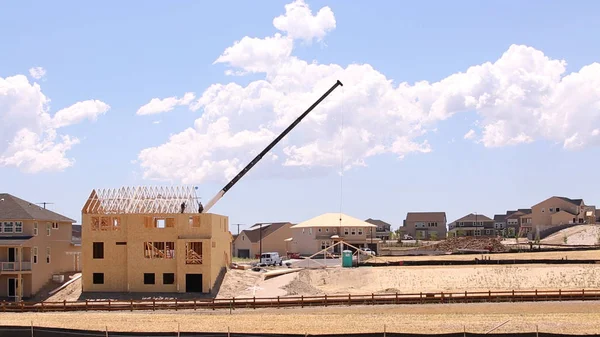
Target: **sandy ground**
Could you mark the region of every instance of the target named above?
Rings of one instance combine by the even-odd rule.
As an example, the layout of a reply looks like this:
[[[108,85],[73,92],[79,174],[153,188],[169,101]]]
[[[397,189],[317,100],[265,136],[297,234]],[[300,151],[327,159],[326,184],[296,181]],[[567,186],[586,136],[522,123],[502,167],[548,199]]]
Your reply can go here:
[[[179,324],[181,331],[227,332],[228,328],[232,332],[259,333],[306,333],[311,334],[340,333],[381,332],[385,330],[389,332],[428,333],[471,332],[485,333],[506,322],[503,326],[493,331],[494,333],[535,332],[537,326],[540,332],[591,334],[600,332],[600,302],[542,302],[534,303],[462,304],[427,305],[373,306],[283,309],[235,310],[230,315],[228,310],[221,311],[117,312],[108,313],[92,312],[70,313],[6,313],[1,315],[0,324],[9,325],[59,327],[115,331],[153,331],[176,332]]]
[[[567,245],[594,245],[598,244],[600,237],[600,226],[596,225],[583,225],[579,226],[576,226],[562,230],[540,241],[543,243],[552,244],[564,244],[564,237],[567,236]]]
[[[574,251],[564,252],[564,251],[548,252],[509,253],[487,254],[464,254],[429,256],[403,256],[377,257],[372,261],[407,261],[430,260],[468,260],[472,261],[476,258],[488,257],[491,259],[543,259],[559,259],[566,258],[570,260],[583,259],[600,259],[600,250],[589,250],[585,251]]]
[[[345,294],[399,293],[484,291],[493,290],[600,289],[600,265],[482,265],[478,266],[437,266],[334,268],[305,270],[265,280],[263,274],[249,270],[231,270],[227,273],[217,297],[222,298],[242,297],[271,298],[279,296],[305,296],[327,294]],[[79,279],[46,301],[73,301],[85,299],[95,299],[96,294],[81,294],[81,283]],[[112,299],[130,299],[132,295],[125,293],[118,297],[111,295]],[[160,294],[144,294],[145,298],[165,298]],[[171,294],[170,297],[189,298],[189,294]]]

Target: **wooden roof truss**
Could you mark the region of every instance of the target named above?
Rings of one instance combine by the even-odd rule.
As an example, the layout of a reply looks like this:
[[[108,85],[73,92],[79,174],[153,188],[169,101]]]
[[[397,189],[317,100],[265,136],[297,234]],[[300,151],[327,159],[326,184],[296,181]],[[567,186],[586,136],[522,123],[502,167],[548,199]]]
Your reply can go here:
[[[177,186],[173,187],[161,186],[142,186],[138,187],[123,187],[116,189],[98,189],[93,191],[85,205],[83,211],[86,214],[166,214],[181,213],[181,204],[185,203],[184,213],[198,213],[198,205],[194,187],[190,186]]]

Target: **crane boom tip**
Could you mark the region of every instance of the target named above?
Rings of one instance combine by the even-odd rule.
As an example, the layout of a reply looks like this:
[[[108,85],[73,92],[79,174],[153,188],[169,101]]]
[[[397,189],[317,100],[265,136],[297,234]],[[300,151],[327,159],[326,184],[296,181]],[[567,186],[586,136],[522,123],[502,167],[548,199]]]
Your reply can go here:
[[[343,83],[339,80],[337,80],[337,83],[341,86],[343,86]]]

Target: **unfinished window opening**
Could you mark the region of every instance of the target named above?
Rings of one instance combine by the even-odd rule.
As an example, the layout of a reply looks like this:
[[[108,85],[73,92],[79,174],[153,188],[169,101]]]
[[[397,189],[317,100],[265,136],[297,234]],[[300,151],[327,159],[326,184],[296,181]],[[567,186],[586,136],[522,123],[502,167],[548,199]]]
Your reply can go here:
[[[104,273],[93,273],[93,284],[104,284]]]
[[[36,222],[34,222],[33,227],[33,235],[36,236],[38,235],[38,223]]]
[[[186,264],[202,264],[202,242],[187,242],[186,245]]]
[[[51,248],[49,247],[47,247],[46,252],[46,257],[47,263],[50,263],[51,261]]]
[[[360,228],[358,230],[358,235],[363,235],[363,230],[364,229]]]
[[[93,242],[93,259],[103,259],[104,257],[104,242]]]
[[[175,259],[175,242],[144,242],[144,254],[145,258],[156,259]]]
[[[144,273],[144,284],[148,285],[152,285],[155,284],[155,274],[153,273]]]
[[[127,242],[116,242],[116,245],[127,245]]]
[[[101,217],[100,220],[100,230],[103,231],[108,231],[112,229],[112,222],[110,217]]]
[[[100,222],[99,217],[92,217],[91,220],[91,230],[93,231],[97,231],[99,230]]]
[[[356,235],[356,230],[357,229],[353,228],[351,230],[351,235]]]
[[[47,236],[50,236],[51,234],[51,229],[52,225],[51,223],[47,223]]]
[[[344,235],[349,235],[349,230],[350,229],[346,228],[344,230]]]
[[[59,223],[57,222],[53,222],[52,225],[52,229],[57,230],[59,229]]]
[[[212,243],[212,248],[216,248],[216,243],[214,240]]]
[[[168,284],[174,284],[175,282],[175,277],[174,273],[163,273],[163,284],[167,285]]]
[[[113,219],[112,217],[113,225],[113,230],[117,231],[121,229],[120,228],[121,222],[120,217],[114,217]]]

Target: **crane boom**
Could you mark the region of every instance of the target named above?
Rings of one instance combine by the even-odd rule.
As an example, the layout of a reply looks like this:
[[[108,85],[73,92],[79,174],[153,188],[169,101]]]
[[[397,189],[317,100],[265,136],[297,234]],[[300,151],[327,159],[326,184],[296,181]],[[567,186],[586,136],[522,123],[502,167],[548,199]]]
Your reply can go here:
[[[337,82],[315,102],[289,126],[262,151],[227,184],[211,199],[205,207],[199,204],[199,213],[207,213],[223,196],[231,188],[254,166],[278,143],[294,128],[318,105],[332,92],[339,86],[343,86],[341,81],[337,80]]]

